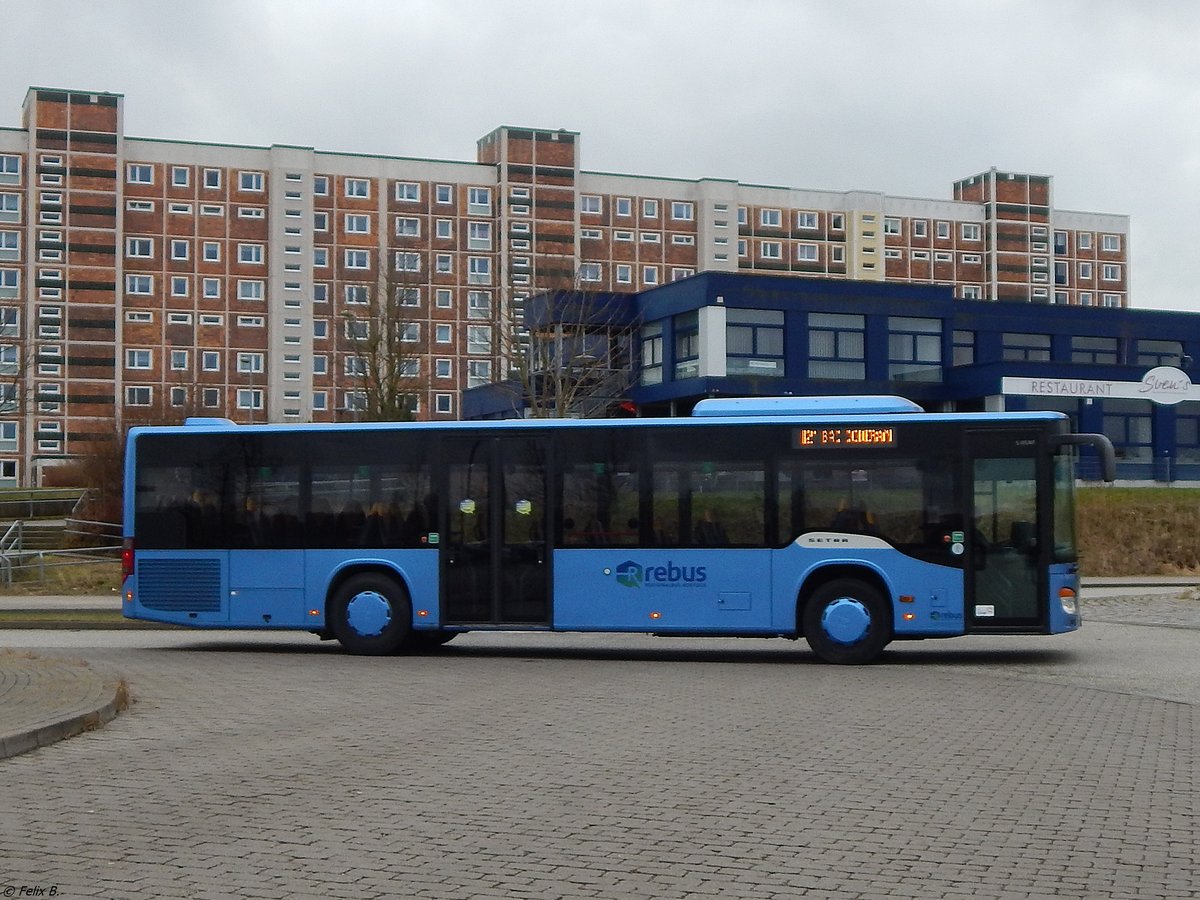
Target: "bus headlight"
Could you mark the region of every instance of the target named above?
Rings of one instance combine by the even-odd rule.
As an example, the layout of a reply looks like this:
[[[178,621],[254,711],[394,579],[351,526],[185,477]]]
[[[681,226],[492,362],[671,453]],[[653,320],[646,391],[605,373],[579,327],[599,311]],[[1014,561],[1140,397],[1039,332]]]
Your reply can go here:
[[[1060,603],[1063,610],[1066,614],[1073,615],[1077,614],[1077,595],[1074,589],[1067,587],[1063,587],[1058,592]]]

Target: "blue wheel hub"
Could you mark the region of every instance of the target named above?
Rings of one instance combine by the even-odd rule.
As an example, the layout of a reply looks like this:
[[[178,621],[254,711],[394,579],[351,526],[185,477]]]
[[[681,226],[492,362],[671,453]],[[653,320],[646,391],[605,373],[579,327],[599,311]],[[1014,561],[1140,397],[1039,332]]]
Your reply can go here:
[[[373,637],[382,634],[389,624],[392,617],[391,604],[386,597],[374,591],[363,591],[351,598],[346,609],[346,620],[350,627],[361,637]]]
[[[821,624],[823,631],[832,641],[844,645],[853,645],[866,637],[871,625],[871,613],[864,604],[853,598],[843,597],[835,600],[826,606],[822,613]]]

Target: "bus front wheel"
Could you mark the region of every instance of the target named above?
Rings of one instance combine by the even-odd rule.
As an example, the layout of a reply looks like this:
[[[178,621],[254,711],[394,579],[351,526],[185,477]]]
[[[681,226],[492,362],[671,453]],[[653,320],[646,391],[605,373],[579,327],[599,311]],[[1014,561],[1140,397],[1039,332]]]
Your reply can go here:
[[[809,597],[803,612],[804,635],[812,650],[823,660],[828,663],[855,665],[872,662],[879,656],[891,637],[891,624],[888,607],[877,589],[858,579],[843,578],[831,581],[821,586]]]
[[[396,580],[381,574],[361,573],[350,577],[338,587],[331,600],[329,611],[329,623],[336,638],[348,652],[358,655],[381,655],[394,653],[402,649],[410,638],[412,616],[411,605],[405,590]]]

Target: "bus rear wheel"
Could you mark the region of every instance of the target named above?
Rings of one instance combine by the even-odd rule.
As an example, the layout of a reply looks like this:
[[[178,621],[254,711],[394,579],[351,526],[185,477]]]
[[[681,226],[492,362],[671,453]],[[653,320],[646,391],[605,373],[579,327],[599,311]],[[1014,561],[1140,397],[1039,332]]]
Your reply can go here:
[[[803,612],[804,635],[812,650],[826,663],[857,665],[875,661],[890,640],[892,629],[888,607],[878,590],[865,582],[850,578],[832,580],[821,586],[809,597]]]
[[[412,617],[411,604],[404,588],[394,579],[382,574],[362,573],[350,577],[339,586],[331,598],[328,620],[334,635],[348,652],[358,655],[383,655],[397,652],[405,648],[410,638]]]

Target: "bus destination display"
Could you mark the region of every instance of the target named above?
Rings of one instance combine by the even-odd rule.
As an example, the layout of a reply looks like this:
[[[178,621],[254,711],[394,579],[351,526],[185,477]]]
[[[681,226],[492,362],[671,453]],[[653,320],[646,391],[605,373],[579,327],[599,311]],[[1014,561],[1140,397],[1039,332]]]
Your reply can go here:
[[[892,447],[896,445],[896,433],[894,427],[824,427],[795,429],[793,437],[793,448],[800,449],[838,447]]]

